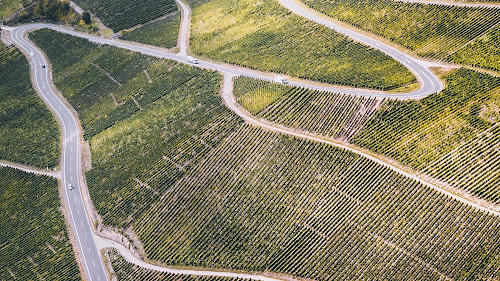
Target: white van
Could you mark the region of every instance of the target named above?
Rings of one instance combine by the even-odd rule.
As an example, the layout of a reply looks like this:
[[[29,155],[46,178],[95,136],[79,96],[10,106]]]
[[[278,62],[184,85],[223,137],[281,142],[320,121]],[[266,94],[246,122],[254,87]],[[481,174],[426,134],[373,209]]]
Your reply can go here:
[[[286,78],[282,76],[277,76],[274,78],[274,82],[282,84],[287,84],[288,82]]]
[[[189,63],[198,64],[198,59],[191,56],[189,56],[188,55],[187,60]]]

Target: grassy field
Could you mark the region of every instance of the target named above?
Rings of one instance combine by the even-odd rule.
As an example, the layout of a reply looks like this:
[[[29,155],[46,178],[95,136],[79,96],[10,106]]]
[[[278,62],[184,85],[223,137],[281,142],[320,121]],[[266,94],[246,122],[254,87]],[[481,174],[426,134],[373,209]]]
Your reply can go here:
[[[118,281],[134,280],[135,281],[206,281],[227,281],[244,280],[242,279],[229,278],[221,277],[214,277],[196,276],[180,274],[173,274],[156,271],[137,266],[128,262],[114,249],[106,249],[105,254],[114,272],[112,276],[117,278]]]
[[[268,132],[245,124],[224,140],[221,144],[170,188],[133,226],[143,244],[148,258],[175,265],[194,266],[239,270],[279,272],[316,280],[435,280],[445,276],[455,279],[478,279],[497,278],[500,265],[498,250],[500,239],[500,220],[477,211],[355,154],[325,145]]]
[[[307,79],[338,84],[379,89],[390,89],[399,87],[415,80],[414,76],[404,67],[381,52],[359,44],[325,27],[292,14],[276,1],[266,0],[256,3],[250,0],[214,0],[193,8],[190,44],[194,53],[216,60],[244,66],[265,71],[270,71]]]
[[[484,35],[478,38],[471,43],[457,51],[448,57],[448,60],[457,63],[481,67],[497,71],[500,71],[500,26],[496,27]]]
[[[138,1],[126,0],[75,0],[75,2],[83,8],[90,11],[103,21],[104,24],[116,32],[121,30],[130,28],[140,24],[143,24],[159,17],[173,12],[177,10],[177,6],[174,0],[142,0]]]
[[[241,121],[222,105],[219,94],[221,79],[219,74],[167,61],[144,56],[110,47],[96,45],[84,40],[48,30],[39,30],[30,36],[46,53],[54,65],[54,78],[56,85],[78,111],[92,154],[92,170],[86,174],[91,196],[98,211],[108,225],[125,226],[153,202],[193,165],[214,147]],[[79,57],[83,63],[67,63],[66,57]],[[110,75],[96,75],[98,67]],[[121,86],[111,80],[120,81]]]
[[[81,280],[80,274],[68,236],[63,216],[60,210],[60,203],[57,180],[46,176],[39,176],[8,168],[0,168],[0,218],[2,222],[0,229],[0,280],[56,280],[60,281],[73,280]]]
[[[494,9],[458,7],[399,2],[390,0],[341,0],[337,1],[319,0],[301,0],[307,5],[320,12],[364,30],[375,33],[407,48],[422,56],[440,59],[444,59],[451,53],[478,36],[497,23],[500,16],[500,9]]]
[[[239,78],[235,81],[234,92],[237,102],[254,115],[272,122],[292,128],[333,138],[348,139],[362,128],[366,121],[382,101],[372,98],[365,98],[346,95],[308,90],[247,78]]]
[[[133,41],[157,46],[167,48],[172,48],[177,46],[177,41],[179,33],[181,14],[178,12],[163,19],[153,22],[144,25],[138,28],[126,33],[120,37],[121,39]]]
[[[58,166],[60,156],[59,147],[59,141],[60,133],[55,119],[32,87],[28,62],[23,54],[14,47],[6,47],[0,43],[0,88],[0,159],[41,168]]]

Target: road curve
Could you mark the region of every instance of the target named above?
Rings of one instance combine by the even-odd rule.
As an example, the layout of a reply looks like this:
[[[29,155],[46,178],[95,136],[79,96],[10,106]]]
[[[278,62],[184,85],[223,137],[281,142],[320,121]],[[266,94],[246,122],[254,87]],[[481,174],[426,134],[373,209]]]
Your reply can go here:
[[[159,266],[147,263],[136,257],[124,246],[112,240],[107,239],[99,236],[95,236],[94,239],[95,239],[99,249],[112,248],[117,249],[124,259],[133,264],[152,270],[174,274],[182,274],[189,275],[206,276],[227,277],[243,279],[247,279],[263,281],[282,281],[281,279],[273,278],[260,275],[242,273],[219,271],[198,270],[186,269],[177,269],[166,267]]]
[[[500,212],[496,210],[491,209],[486,206],[480,205],[467,199],[443,189],[433,184],[407,172],[401,169],[371,155],[348,146],[318,137],[312,134],[296,132],[292,129],[281,126],[278,126],[269,122],[257,119],[250,113],[237,104],[236,100],[233,94],[233,79],[235,76],[227,73],[224,77],[224,81],[222,93],[223,101],[227,107],[247,122],[256,126],[275,132],[285,134],[326,144],[339,148],[344,149],[369,159],[402,175],[424,184],[424,185],[450,197],[458,201],[496,216],[500,216]]]
[[[417,60],[390,46],[379,43],[377,41],[341,27],[338,30],[345,30],[346,35],[352,34],[354,40],[362,39],[371,44],[376,48],[392,54],[399,61],[410,69],[415,75],[421,84],[420,88],[415,91],[407,93],[390,93],[366,89],[361,89],[341,87],[333,85],[322,85],[317,83],[304,80],[298,81],[290,81],[289,85],[315,90],[361,96],[397,99],[419,99],[442,90],[444,86],[441,82],[438,77],[425,67]],[[169,53],[158,49],[145,46],[128,43],[120,40],[106,39],[86,34],[81,33],[56,25],[44,23],[35,23],[21,26],[14,28],[12,32],[23,32],[39,28],[47,28],[74,36],[86,39],[95,43],[109,45],[142,53],[148,55],[173,60],[182,63],[188,64],[186,55]],[[198,67],[251,78],[271,81],[274,76],[269,74],[233,65],[207,61],[203,60],[199,60]],[[329,21],[323,21],[327,24],[332,27],[337,26]],[[317,20],[323,22],[321,18]],[[297,9],[303,9],[301,6]]]
[[[412,98],[421,98],[433,93],[440,92],[444,87],[440,80],[434,73],[411,56],[391,46],[376,40],[368,36],[356,32],[327,19],[319,17],[310,9],[296,2],[298,0],[278,0],[284,7],[296,14],[307,19],[315,22],[347,36],[353,40],[381,51],[395,60],[399,62],[409,69],[417,78],[420,84],[420,88],[417,90],[405,95]]]
[[[71,227],[77,246],[78,253],[88,281],[103,281],[108,280],[108,276],[93,237],[92,229],[87,216],[83,199],[81,186],[82,178],[80,160],[80,132],[75,118],[70,110],[60,98],[52,91],[48,68],[41,67],[48,64],[38,47],[34,46],[23,37],[24,28],[17,28],[12,31],[11,35],[12,39],[18,47],[25,51],[28,57],[32,74],[32,80],[33,86],[38,93],[55,113],[58,121],[61,125],[63,134],[61,168],[61,173],[64,198],[68,211]],[[72,191],[67,188],[70,183],[73,187]]]

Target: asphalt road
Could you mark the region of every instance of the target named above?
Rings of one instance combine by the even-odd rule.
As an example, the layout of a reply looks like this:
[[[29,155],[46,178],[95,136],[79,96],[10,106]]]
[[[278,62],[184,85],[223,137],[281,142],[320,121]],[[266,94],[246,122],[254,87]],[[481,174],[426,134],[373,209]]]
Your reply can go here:
[[[72,230],[78,248],[78,252],[82,262],[88,281],[109,280],[104,265],[93,238],[92,229],[88,219],[83,200],[80,185],[81,174],[79,152],[80,147],[79,140],[79,130],[74,116],[66,106],[53,91],[50,86],[48,69],[41,66],[48,64],[41,52],[22,37],[25,28],[17,28],[12,31],[11,36],[16,45],[26,52],[28,56],[33,77],[32,78],[34,87],[46,103],[55,114],[62,128],[63,138],[62,149],[61,172],[63,191]],[[75,190],[68,190],[69,183],[73,186]]]

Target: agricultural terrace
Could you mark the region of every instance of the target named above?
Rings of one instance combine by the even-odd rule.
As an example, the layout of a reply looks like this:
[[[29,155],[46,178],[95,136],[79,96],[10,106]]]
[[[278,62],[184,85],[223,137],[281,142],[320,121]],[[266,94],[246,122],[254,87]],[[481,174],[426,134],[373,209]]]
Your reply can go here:
[[[162,19],[148,23],[140,27],[124,33],[120,38],[126,40],[134,41],[166,48],[172,48],[177,46],[180,25],[181,13],[178,11]]]
[[[197,276],[177,274],[172,274],[148,269],[132,264],[124,259],[115,249],[106,249],[104,254],[110,265],[113,271],[111,275],[119,280],[149,281],[220,281],[235,281],[238,279],[226,277],[213,277]]]
[[[347,37],[316,23],[295,15],[273,0],[266,0],[257,2],[250,0],[214,0],[200,5],[196,5],[193,9],[190,44],[194,53],[215,60],[243,66],[264,71],[269,71],[322,82],[360,87],[386,90],[396,88],[416,81],[415,77],[401,64],[381,52],[352,41]]]
[[[30,38],[47,53],[54,66],[54,82],[78,112],[92,153],[92,170],[86,174],[89,190],[95,206],[101,215],[105,224],[125,227],[137,216],[154,202],[177,180],[210,151],[228,134],[241,123],[240,119],[223,106],[219,93],[221,78],[219,74],[165,60],[149,57],[107,46],[99,46],[82,39],[48,30],[40,30],[31,34]],[[71,65],[65,57],[77,57]]]
[[[455,186],[469,190],[482,197],[498,202],[499,191],[498,186],[498,161],[488,161],[488,155],[483,153],[482,149],[492,148],[496,145],[486,145],[478,151],[471,150],[463,152],[462,156],[467,158],[472,157],[470,164],[482,166],[483,172],[478,174],[453,169],[451,165],[439,167],[435,166],[461,145],[478,141],[485,135],[490,136],[489,131],[496,127],[500,118],[499,112],[500,100],[500,78],[465,69],[461,69],[446,76],[447,88],[440,93],[432,95],[418,101],[386,101],[365,124],[364,129],[352,137],[353,143],[379,153],[384,154],[416,169],[425,171],[433,165],[435,170],[430,174],[453,173],[453,177],[462,174],[466,176],[476,175],[474,182],[452,182]],[[463,168],[463,161],[454,163]],[[480,187],[473,188],[469,186],[479,183]],[[490,173],[496,174],[495,178],[490,178]],[[441,179],[451,179],[449,174]]]
[[[57,180],[50,177],[31,174],[9,168],[0,168],[0,219],[2,223],[0,230],[0,280],[81,280],[78,266],[76,262],[72,246],[69,242],[63,215],[60,210],[60,201]]]
[[[29,66],[25,56],[15,47],[7,47],[0,43],[0,153],[0,159],[22,164],[42,168],[58,166],[60,154],[59,149],[60,135],[57,123],[53,116],[32,87]]]
[[[470,43],[449,56],[449,60],[458,63],[486,68],[496,71],[500,71],[500,27],[498,24],[497,27],[491,30],[484,35],[477,38]]]
[[[357,97],[349,95],[316,91],[246,78],[237,78],[234,83],[234,93],[237,102],[255,116],[280,125],[337,139],[348,139],[362,128],[364,123],[379,106],[382,101],[378,99],[367,97]]]
[[[340,0],[336,1],[322,0],[301,0],[308,6],[327,15],[364,30],[374,33],[412,50],[417,54],[426,57],[440,59],[445,59],[452,53],[497,24],[500,17],[500,9],[486,8],[477,8],[411,3],[406,3],[390,0]]]
[[[327,145],[273,133],[247,125],[242,125],[222,142],[162,195],[162,200],[155,203],[134,223],[132,228],[140,238],[149,259],[172,265],[195,266],[264,272],[276,272],[317,280],[369,280],[380,279],[411,280],[435,280],[446,277],[454,279],[480,279],[497,278],[500,267],[499,247],[500,243],[500,220],[462,204],[356,154]]]
[[[83,8],[90,11],[103,21],[103,23],[116,32],[121,30],[130,28],[140,24],[143,24],[162,16],[173,12],[177,10],[177,6],[174,0],[142,0],[138,1],[128,0],[75,0],[76,3]]]

